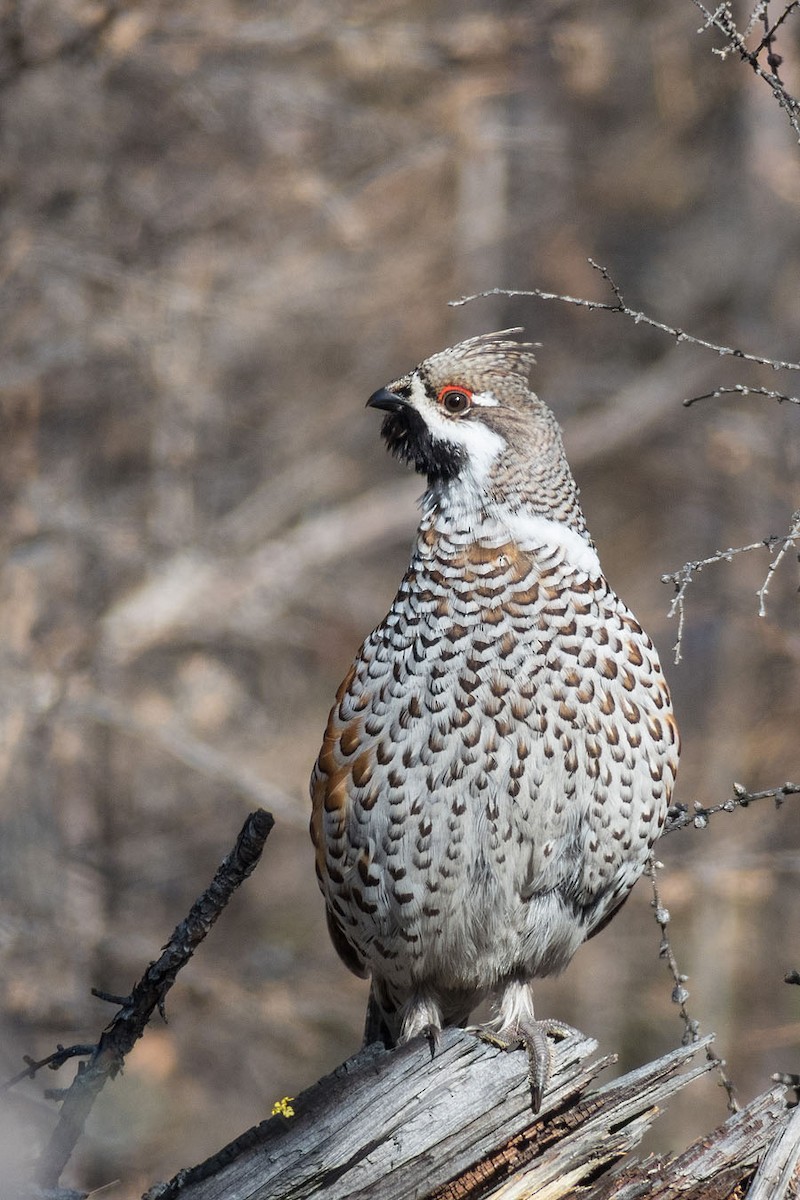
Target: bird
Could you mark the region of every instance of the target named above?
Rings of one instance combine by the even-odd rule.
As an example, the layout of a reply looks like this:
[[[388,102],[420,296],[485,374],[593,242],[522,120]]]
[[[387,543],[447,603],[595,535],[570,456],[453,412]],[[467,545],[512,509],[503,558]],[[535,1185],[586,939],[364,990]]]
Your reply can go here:
[[[425,1033],[434,1049],[444,1027],[467,1025],[472,1009],[491,998],[495,1015],[483,1034],[502,1049],[526,1049],[533,1109],[538,1111],[552,1071],[551,1039],[568,1034],[570,1026],[534,1016],[533,982],[564,970],[582,943],[609,923],[644,870],[664,825],[678,766],[680,742],[668,687],[653,643],[602,573],[553,411],[529,388],[535,345],[517,339],[519,328],[479,335],[437,353],[371,395],[366,405],[384,414],[381,433],[389,451],[428,479],[411,560],[386,617],[365,640],[337,692],[311,779],[311,834],[330,935],[341,960],[357,975],[371,978],[365,1038],[396,1046]]]

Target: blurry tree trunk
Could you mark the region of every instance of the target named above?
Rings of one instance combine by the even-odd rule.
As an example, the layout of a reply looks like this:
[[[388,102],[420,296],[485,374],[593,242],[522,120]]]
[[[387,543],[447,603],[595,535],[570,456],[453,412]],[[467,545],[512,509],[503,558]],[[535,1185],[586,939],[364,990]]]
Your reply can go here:
[[[508,99],[502,95],[495,95],[491,77],[479,76],[463,83],[455,89],[454,102],[457,106],[457,128],[458,134],[456,220],[453,227],[458,279],[466,282],[467,291],[478,291],[505,277],[505,240],[508,235]],[[483,302],[482,317],[487,329],[496,327],[502,298],[493,298]],[[474,314],[464,314],[467,321],[474,321]]]

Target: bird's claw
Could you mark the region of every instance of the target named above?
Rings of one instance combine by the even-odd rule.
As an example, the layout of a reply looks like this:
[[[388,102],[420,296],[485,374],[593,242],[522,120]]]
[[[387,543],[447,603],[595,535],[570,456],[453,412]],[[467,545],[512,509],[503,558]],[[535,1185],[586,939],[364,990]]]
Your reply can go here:
[[[503,1050],[510,1051],[525,1048],[529,1061],[528,1079],[531,1096],[531,1105],[534,1113],[539,1113],[544,1093],[551,1078],[553,1067],[553,1050],[549,1038],[560,1040],[579,1033],[572,1026],[554,1019],[519,1021],[510,1026],[497,1030],[482,1028],[477,1031],[482,1040]]]

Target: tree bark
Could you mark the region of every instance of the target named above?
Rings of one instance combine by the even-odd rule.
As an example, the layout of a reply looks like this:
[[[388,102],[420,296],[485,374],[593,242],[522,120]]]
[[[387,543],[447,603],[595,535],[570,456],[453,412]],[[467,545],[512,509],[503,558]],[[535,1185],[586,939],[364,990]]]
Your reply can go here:
[[[740,1196],[770,1146],[781,1145],[776,1169],[780,1178],[789,1179],[800,1148],[800,1133],[779,1087],[769,1091],[678,1156],[636,1161],[627,1157],[657,1116],[666,1099],[715,1066],[708,1058],[692,1061],[712,1040],[709,1036],[596,1088],[591,1084],[614,1058],[593,1058],[597,1043],[577,1033],[554,1045],[553,1073],[540,1114],[531,1112],[525,1054],[502,1052],[463,1030],[445,1030],[433,1056],[424,1038],[390,1052],[372,1045],[292,1101],[293,1117],[276,1116],[256,1126],[204,1163],[151,1188],[144,1200],[459,1200],[490,1196],[505,1200],[542,1195],[552,1200],[586,1186],[591,1199],[678,1196],[709,1200]]]

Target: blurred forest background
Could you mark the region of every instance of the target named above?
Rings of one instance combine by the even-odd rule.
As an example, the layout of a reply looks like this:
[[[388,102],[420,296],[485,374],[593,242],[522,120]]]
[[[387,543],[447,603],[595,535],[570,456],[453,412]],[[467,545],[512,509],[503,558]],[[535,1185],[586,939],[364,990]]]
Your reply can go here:
[[[329,947],[307,839],[307,781],[333,694],[361,640],[385,612],[407,561],[422,484],[386,457],[367,395],[432,352],[464,336],[517,324],[542,345],[533,385],[558,413],[606,574],[653,635],[665,661],[685,742],[678,801],[721,802],[737,780],[754,791],[800,776],[800,662],[796,554],[789,553],[772,583],[763,620],[755,597],[771,558],[766,550],[707,567],[688,591],[683,663],[672,664],[671,590],[660,577],[691,559],[789,531],[800,464],[799,409],[758,396],[680,402],[725,382],[789,388],[774,372],[718,357],[616,316],[533,299],[489,298],[455,309],[447,301],[487,287],[537,287],[606,301],[609,291],[586,258],[605,264],[633,306],[712,340],[796,361],[800,344],[800,151],[785,115],[746,64],[719,58],[691,0],[505,3],[405,0],[7,0],[0,10],[0,541],[0,1078],[63,1043],[92,1041],[112,1013],[89,989],[126,993],[203,888],[252,807],[264,803],[278,819],[261,864],[169,995],[169,1024],[154,1023],[98,1106],[68,1177],[123,1199],[211,1152],[358,1049],[366,994]],[[703,1030],[712,1030],[744,1100],[767,1086],[771,1071],[800,1069],[800,990],[781,981],[800,961],[800,803],[790,798],[779,812],[768,801],[669,837],[660,849],[672,940]],[[586,1029],[627,1068],[677,1044],[682,1034],[645,881],[610,929],[581,950],[565,977],[539,986],[539,1010]],[[42,1090],[71,1078],[69,1066],[6,1095],[0,1156],[6,1164],[35,1151],[56,1117]],[[724,1094],[713,1080],[680,1097],[657,1126],[660,1145],[676,1144],[724,1119]],[[787,20],[778,37],[787,88],[800,95],[799,21]]]

